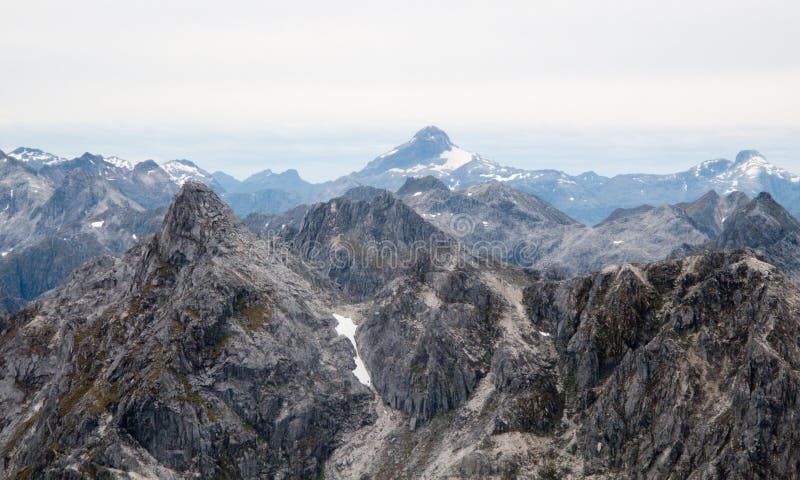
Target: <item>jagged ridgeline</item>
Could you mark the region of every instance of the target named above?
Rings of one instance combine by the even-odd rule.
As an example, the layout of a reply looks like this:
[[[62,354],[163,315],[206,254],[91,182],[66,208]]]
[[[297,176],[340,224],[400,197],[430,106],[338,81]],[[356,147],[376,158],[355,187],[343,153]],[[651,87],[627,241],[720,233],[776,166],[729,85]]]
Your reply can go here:
[[[187,181],[173,199],[157,232],[140,240],[121,257],[99,256],[80,267],[61,285],[0,324],[0,424],[1,478],[163,478],[167,479],[356,478],[556,478],[633,479],[712,478],[796,478],[800,469],[800,432],[794,427],[800,411],[800,296],[790,255],[800,229],[796,221],[768,196],[708,195],[693,203],[618,211],[595,228],[581,225],[539,199],[493,183],[454,193],[433,177],[408,182],[397,194],[362,186],[344,196],[279,216],[251,217],[252,224],[282,221],[278,236],[256,237],[206,185]],[[559,245],[581,245],[583,235],[612,240],[642,219],[666,235],[676,231],[701,240],[677,258],[648,263],[612,265],[582,276],[560,276],[481,255],[474,247],[492,228],[480,229],[483,221],[512,225],[516,218],[530,232],[563,227]],[[461,214],[472,208],[479,219],[466,227],[436,218]],[[505,230],[494,240],[515,243],[520,234]],[[674,249],[676,234],[663,243]],[[555,255],[540,248],[540,259]]]
[[[353,351],[346,339],[336,334],[334,316],[320,299],[325,295],[279,260],[265,242],[257,240],[205,185],[187,182],[173,201],[158,234],[138,244],[121,258],[99,257],[80,268],[55,292],[3,323],[2,357],[2,477],[7,478],[314,478],[322,469],[323,463],[335,446],[340,433],[374,421],[374,414],[367,406],[373,394],[351,374]]]

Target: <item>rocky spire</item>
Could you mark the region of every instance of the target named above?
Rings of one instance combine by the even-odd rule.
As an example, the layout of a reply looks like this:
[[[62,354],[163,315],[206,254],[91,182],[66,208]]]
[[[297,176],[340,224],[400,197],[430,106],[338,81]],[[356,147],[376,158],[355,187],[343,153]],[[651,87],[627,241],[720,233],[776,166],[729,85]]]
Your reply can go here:
[[[212,250],[217,252],[235,236],[245,234],[245,228],[229,207],[224,204],[213,191],[203,184],[195,181],[190,181],[185,183],[172,201],[161,228],[159,238],[159,251],[163,260],[173,263],[182,263],[194,261],[207,251]]]

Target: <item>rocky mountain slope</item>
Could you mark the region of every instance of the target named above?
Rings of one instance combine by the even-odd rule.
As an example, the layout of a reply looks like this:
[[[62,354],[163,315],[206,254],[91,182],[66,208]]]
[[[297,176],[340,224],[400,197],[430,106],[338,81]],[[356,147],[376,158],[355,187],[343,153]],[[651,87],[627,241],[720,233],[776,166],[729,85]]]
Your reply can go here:
[[[582,476],[637,478],[794,478],[800,468],[800,452],[794,420],[798,414],[800,351],[797,340],[800,327],[796,313],[800,304],[797,288],[775,268],[747,253],[711,253],[703,255],[645,265],[625,265],[563,283],[541,283],[527,288],[525,298],[533,324],[551,333],[558,354],[568,417],[576,428],[576,451],[583,460]]]
[[[684,245],[673,251],[672,256],[677,257],[709,251],[731,251],[744,248],[751,248],[769,262],[779,268],[797,283],[800,284],[800,221],[791,215],[767,193],[763,192],[754,199],[740,203],[724,220],[722,231],[714,239],[699,245]]]
[[[493,181],[458,191],[450,190],[434,176],[407,180],[397,193],[403,201],[414,208],[422,217],[467,245],[478,256],[497,258],[526,267],[549,271],[562,275],[571,275],[599,270],[611,264],[660,260],[684,244],[701,244],[716,238],[721,232],[726,217],[750,200],[743,194],[736,192],[721,196],[712,191],[695,201],[656,207],[645,205],[632,209],[617,209],[604,221],[591,228],[580,224],[537,197],[515,190],[504,183]]]
[[[289,268],[266,242],[255,239],[206,186],[186,182],[170,208],[159,233],[139,243],[122,258],[100,257],[80,268],[63,286],[36,304],[5,321],[0,342],[0,368],[2,372],[0,442],[3,454],[0,474],[5,478],[311,478],[321,473],[324,462],[346,432],[373,421],[368,405],[372,393],[353,376],[353,347],[334,331],[336,321],[313,285]]]
[[[132,246],[137,239],[157,230],[164,213],[163,209],[150,208],[170,198],[173,190],[159,181],[159,174],[167,175],[153,162],[144,162],[130,168],[107,162],[104,158],[87,154],[76,159],[45,164],[38,171],[30,168],[27,162],[4,156],[0,160],[0,265],[0,308],[13,311],[61,281],[75,268],[90,258],[102,254],[120,254]]]
[[[617,209],[604,221],[593,227],[572,232],[564,237],[560,244],[537,262],[538,267],[554,268],[567,274],[582,273],[600,270],[608,265],[635,262],[647,262],[667,258],[673,250],[683,244],[697,244],[716,238],[721,224],[736,208],[750,200],[743,194],[737,191],[722,197],[712,190],[696,201],[673,205],[663,205],[656,207],[646,205],[631,209]]]
[[[141,240],[121,258],[98,257],[79,268],[64,284],[24,310],[0,321],[0,476],[11,478],[488,478],[790,478],[800,470],[800,439],[793,426],[800,411],[800,289],[753,251],[713,252],[647,264],[622,264],[570,280],[551,280],[502,262],[480,258],[390,193],[360,188],[348,196],[312,206],[297,229],[282,229],[280,236],[260,240],[204,185],[188,181],[173,201],[157,234]],[[684,210],[705,221],[705,230],[722,223],[722,239],[730,221],[710,212],[708,204],[734,204],[736,199],[710,196]],[[780,214],[761,196],[738,210],[761,228],[764,208],[776,219]],[[627,219],[633,212],[617,212],[609,222]]]

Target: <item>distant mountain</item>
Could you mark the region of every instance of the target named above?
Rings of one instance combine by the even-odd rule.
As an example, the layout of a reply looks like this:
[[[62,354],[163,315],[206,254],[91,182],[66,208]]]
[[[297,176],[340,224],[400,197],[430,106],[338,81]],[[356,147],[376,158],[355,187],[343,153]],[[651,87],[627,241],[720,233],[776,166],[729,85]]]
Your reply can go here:
[[[176,159],[160,165],[169,175],[172,180],[176,185],[181,186],[188,181],[196,181],[204,184],[216,191],[221,192],[226,191],[213,175],[199,167],[192,161],[184,159]]]
[[[465,166],[474,162],[486,162],[480,156],[462,149],[451,142],[446,133],[435,126],[428,126],[416,133],[410,141],[390,151],[383,154],[367,164],[360,172],[352,175],[355,180],[374,186],[395,189],[401,185],[403,180],[410,175],[417,176],[432,175],[436,177],[451,179],[455,172]],[[455,186],[451,180],[451,185]]]
[[[250,176],[241,182],[241,186],[236,192],[251,193],[267,189],[282,190],[298,193],[300,196],[307,197],[314,188],[314,185],[302,179],[299,175],[298,171],[294,169],[290,169],[280,173],[275,173],[268,169]]]
[[[536,196],[571,217],[587,225],[597,224],[619,208],[628,209],[646,205],[676,204],[693,201],[711,190],[724,194],[739,191],[753,197],[763,191],[768,192],[793,215],[800,215],[800,177],[770,163],[756,150],[743,150],[734,160],[718,159],[705,161],[685,171],[669,174],[623,174],[608,178],[591,171],[573,175],[554,169],[529,170],[503,165],[457,146],[444,131],[432,125],[419,131],[408,141],[373,159],[362,169],[329,182],[313,183],[303,180],[294,168],[278,174],[268,169],[255,174],[242,181],[224,172],[209,173],[187,159],[168,162],[163,167],[174,185],[171,194],[187,179],[200,181],[223,195],[223,199],[232,205],[237,214],[244,216],[252,212],[275,212],[304,203],[309,204],[336,198],[355,187],[370,186],[394,191],[401,187],[407,178],[429,176],[437,178],[450,189],[461,190],[491,181],[495,181]],[[36,149],[20,148],[15,151],[15,159],[27,159],[28,166],[35,171],[74,163]],[[102,160],[108,164],[130,170],[130,163],[110,156]],[[159,205],[166,204],[165,200],[159,196]]]
[[[458,191],[449,190],[440,180],[430,176],[417,179],[409,179],[396,193],[425,219],[464,243],[480,256],[493,256],[519,265],[566,275],[600,270],[610,264],[653,261],[665,258],[674,250],[684,244],[700,244],[717,238],[727,217],[739,207],[749,202],[747,196],[737,191],[722,197],[712,191],[693,202],[655,207],[646,205],[630,209],[618,209],[593,228],[582,225],[538,197],[516,190],[505,183],[493,181]]]
[[[242,217],[254,212],[273,213],[283,212],[301,204],[314,202],[320,198],[321,185],[312,184],[302,179],[296,169],[291,169],[281,173],[275,173],[268,169],[253,175],[242,181],[223,172],[212,173],[213,183],[200,179],[195,179],[212,187],[215,191],[220,192],[223,200],[230,205],[236,214]]]
[[[105,254],[120,254],[135,244],[138,239],[156,231],[164,211],[157,208],[167,203],[177,188],[166,172],[151,161],[133,165],[115,158],[108,159],[88,153],[74,159],[43,164],[37,171],[27,161],[5,156],[0,157],[0,301],[7,310],[13,311],[59,283],[76,267],[92,257]]]
[[[752,249],[765,260],[779,268],[800,286],[800,222],[772,198],[770,194],[763,192],[754,199],[738,203],[735,209],[726,216],[720,234],[710,241],[696,245],[685,245],[676,249],[672,254],[673,258],[712,251],[732,251],[742,249]]]
[[[254,212],[273,213],[278,213],[286,211],[303,203],[307,199],[296,192],[279,189],[264,189],[253,192],[226,192],[221,195],[222,199],[231,207],[236,214],[242,217]]]
[[[758,151],[748,150],[740,152],[734,161],[722,159],[706,161],[684,172],[663,175],[649,174],[626,174],[609,177],[600,176],[593,172],[571,175],[558,170],[528,170],[501,165],[477,154],[466,151],[452,143],[446,133],[436,127],[430,126],[418,131],[411,140],[374,159],[361,170],[331,182],[327,191],[336,197],[354,185],[368,185],[395,190],[401,186],[406,178],[430,175],[437,178],[450,188],[459,190],[494,180],[543,199],[570,216],[586,224],[595,224],[607,217],[615,208],[633,208],[644,204],[657,205],[692,201],[711,190],[724,194],[739,191],[754,196],[763,191],[769,192],[793,214],[800,215],[800,177],[771,164]],[[342,185],[338,191],[331,191],[330,186]]]
[[[66,159],[43,151],[39,149],[26,147],[20,147],[7,154],[8,156],[26,164],[31,168],[35,170],[39,170],[46,165],[52,165],[66,161]]]
[[[539,198],[516,190],[497,181],[492,181],[460,191],[452,191],[436,178],[430,176],[417,179],[409,179],[396,193],[425,219],[472,248],[478,255],[494,257],[524,266],[532,266],[561,244],[564,237],[586,228]]]
[[[221,171],[216,171],[210,174],[222,187],[226,191],[230,192],[234,192],[238,191],[241,183],[241,181],[231,175]]]

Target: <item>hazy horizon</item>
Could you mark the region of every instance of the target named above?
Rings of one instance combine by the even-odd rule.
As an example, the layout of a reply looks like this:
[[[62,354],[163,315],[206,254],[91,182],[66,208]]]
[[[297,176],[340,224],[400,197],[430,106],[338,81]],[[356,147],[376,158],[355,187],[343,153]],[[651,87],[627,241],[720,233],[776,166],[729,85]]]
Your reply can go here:
[[[176,159],[189,159],[208,172],[223,171],[240,179],[267,169],[279,172],[295,168],[304,179],[317,183],[332,180],[362,168],[371,160],[410,139],[418,128],[402,132],[384,131],[367,132],[360,135],[324,133],[306,136],[285,133],[247,136],[227,136],[211,133],[197,135],[152,133],[134,137],[129,143],[101,130],[91,138],[61,133],[50,136],[53,147],[37,142],[41,137],[35,134],[21,134],[15,137],[25,141],[11,143],[4,137],[0,150],[8,152],[18,147],[36,148],[67,158],[73,158],[86,152],[138,161],[153,159],[160,163]],[[686,132],[653,133],[643,132],[608,132],[594,137],[573,132],[455,132],[437,124],[447,133],[453,142],[463,148],[504,165],[532,170],[543,169],[562,170],[573,176],[590,170],[605,176],[629,173],[666,174],[685,170],[705,160],[720,158],[734,159],[739,150],[758,149],[771,163],[800,174],[800,149],[795,143],[799,132],[762,133],[757,140],[736,132],[729,136]]]
[[[4,150],[27,145],[68,157],[88,151],[135,160],[189,158],[211,172],[220,169],[241,178],[260,170],[296,168],[309,181],[328,180],[358,169],[375,156],[407,140],[417,129],[432,123],[447,131],[456,144],[501,163],[527,169],[554,168],[576,174],[590,169],[604,175],[629,172],[664,173],[682,170],[708,158],[733,157],[738,150],[754,148],[782,167],[800,172],[800,57],[793,46],[800,44],[800,4],[786,0],[678,2],[605,1],[593,2],[408,2],[393,6],[367,1],[275,3],[248,1],[230,3],[146,0],[132,4],[111,4],[97,0],[80,0],[68,3],[32,0],[3,9],[4,26],[0,31],[0,60],[5,72],[0,84],[0,145]]]

